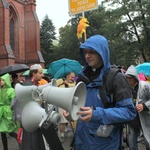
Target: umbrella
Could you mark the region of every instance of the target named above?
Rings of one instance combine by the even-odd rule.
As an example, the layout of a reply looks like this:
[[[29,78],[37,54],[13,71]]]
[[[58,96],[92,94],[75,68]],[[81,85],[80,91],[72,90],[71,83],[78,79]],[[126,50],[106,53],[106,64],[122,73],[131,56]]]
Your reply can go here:
[[[27,70],[20,75],[22,76],[28,76],[29,75],[29,71],[31,70]],[[46,74],[44,75],[48,74],[47,69],[43,69],[43,74]]]
[[[71,72],[74,72],[76,75],[81,71],[82,67],[80,63],[78,61],[64,58],[59,60],[58,60],[51,63],[48,69],[48,72],[50,76],[57,79],[59,78],[66,77],[67,74]]]
[[[29,68],[30,67],[25,64],[12,64],[14,65],[10,65],[5,67],[1,69],[0,70],[0,75],[2,75],[8,73],[10,74],[15,73],[19,73],[25,71],[29,69]]]
[[[150,76],[150,62],[145,62],[147,63],[140,64],[135,67],[138,73],[138,74],[142,73],[146,76]]]
[[[144,74],[143,73],[139,73],[138,76],[140,80],[145,81],[146,81],[146,78]]]

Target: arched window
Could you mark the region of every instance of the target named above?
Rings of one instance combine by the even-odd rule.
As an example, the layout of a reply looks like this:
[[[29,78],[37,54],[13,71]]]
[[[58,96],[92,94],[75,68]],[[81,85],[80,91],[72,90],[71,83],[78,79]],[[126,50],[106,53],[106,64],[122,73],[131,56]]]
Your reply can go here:
[[[17,56],[18,58],[19,48],[18,50],[19,45],[17,44],[19,44],[18,39],[19,34],[18,25],[18,19],[15,11],[12,6],[8,7],[10,8],[10,16],[9,20],[10,18],[9,25],[10,29],[9,27],[10,31],[9,29],[10,34],[9,32],[10,36],[9,34],[10,41],[10,45],[13,52],[16,58]]]
[[[14,21],[11,17],[10,22],[10,45],[13,51],[14,51]]]

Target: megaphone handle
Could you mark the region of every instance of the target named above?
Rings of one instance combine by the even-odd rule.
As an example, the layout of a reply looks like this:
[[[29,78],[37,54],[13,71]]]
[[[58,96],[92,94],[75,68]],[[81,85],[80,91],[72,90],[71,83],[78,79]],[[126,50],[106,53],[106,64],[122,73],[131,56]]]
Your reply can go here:
[[[54,124],[53,126],[52,122],[48,128],[44,128],[44,126],[41,127],[41,131],[45,138],[47,142],[48,143],[51,150],[64,150],[64,149],[59,139],[55,129]]]
[[[48,115],[48,105],[47,101],[44,100],[43,102],[45,111]]]

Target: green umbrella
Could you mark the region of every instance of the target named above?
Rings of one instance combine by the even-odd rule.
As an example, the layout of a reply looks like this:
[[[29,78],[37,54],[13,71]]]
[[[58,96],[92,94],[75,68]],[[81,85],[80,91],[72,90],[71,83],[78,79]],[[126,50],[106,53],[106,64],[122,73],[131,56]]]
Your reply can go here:
[[[62,59],[60,59],[52,62],[49,67],[48,70],[49,75],[53,78],[59,79],[58,78],[66,77],[67,74],[71,72],[73,72],[77,75],[82,69],[82,67],[80,63],[78,61],[70,59],[64,58]]]
[[[29,71],[31,70],[27,70],[20,76],[28,76],[29,75]],[[43,69],[43,74],[47,75],[48,74],[47,69]]]

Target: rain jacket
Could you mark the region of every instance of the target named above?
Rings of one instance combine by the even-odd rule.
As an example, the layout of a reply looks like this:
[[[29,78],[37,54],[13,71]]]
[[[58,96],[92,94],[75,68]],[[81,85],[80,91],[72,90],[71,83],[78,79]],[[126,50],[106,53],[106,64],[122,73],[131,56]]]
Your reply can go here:
[[[137,104],[141,103],[145,105],[143,106],[146,106],[147,109],[142,110],[144,111],[139,112],[139,116],[140,118],[141,124],[143,131],[143,133],[144,135],[147,148],[150,149],[150,120],[149,122],[150,118],[150,83],[145,81],[140,81],[138,93]]]
[[[131,75],[135,77],[138,81],[139,82],[137,98],[136,103],[136,105],[140,103],[144,104],[143,105],[143,109],[144,107],[143,111],[142,111],[138,113],[140,118],[140,123],[141,121],[142,128],[144,135],[147,148],[150,149],[150,121],[149,122],[150,118],[150,83],[149,83],[145,81],[140,81],[139,76],[138,78],[138,74],[134,66],[131,65],[126,72],[125,75]],[[135,126],[136,124],[134,123],[135,128],[137,126]]]
[[[134,87],[131,87],[132,92],[133,100],[134,105],[136,105],[137,97],[138,93],[139,85],[140,80],[139,79],[138,74],[134,66],[132,64],[127,70],[125,74],[127,77],[131,77],[131,76],[135,78],[137,81]],[[138,113],[137,112],[137,116],[133,119],[135,120],[132,120],[132,121],[128,123],[129,127],[136,129],[137,127],[138,131],[141,127],[141,125]]]
[[[107,41],[103,36],[99,35],[95,35],[86,40],[80,47],[80,53],[84,63],[85,64],[83,69],[79,75],[78,77],[80,82],[80,79],[86,83],[87,90],[85,107],[86,106],[91,106],[95,109],[92,110],[92,118],[90,122],[84,122],[80,120],[78,120],[77,125],[75,136],[75,149],[78,150],[118,150],[119,148],[121,136],[121,124],[122,122],[126,122],[132,120],[136,116],[136,112],[132,101],[132,94],[126,79],[125,78],[122,74],[123,73],[119,73],[114,77],[113,87],[115,87],[114,92],[115,90],[116,104],[111,108],[104,108],[104,106],[99,94],[99,87],[103,85],[103,81],[102,79],[105,74],[109,71],[110,67],[108,42]],[[91,50],[95,50],[101,57],[103,61],[103,66],[97,70],[97,75],[95,75],[95,78],[89,78],[90,74],[91,74],[92,70],[88,65],[85,60],[84,54],[83,53],[83,49]],[[96,132],[100,125],[113,125],[113,129],[112,131],[108,137],[101,137],[96,135]],[[108,101],[110,101],[110,97],[108,97]]]
[[[11,87],[10,76],[9,74],[6,74],[0,77],[0,78],[4,80],[5,82],[5,86],[0,88],[0,132],[9,133],[14,131],[18,129],[18,125],[13,121],[13,114],[11,108],[11,104],[15,96],[15,92],[13,88]]]

